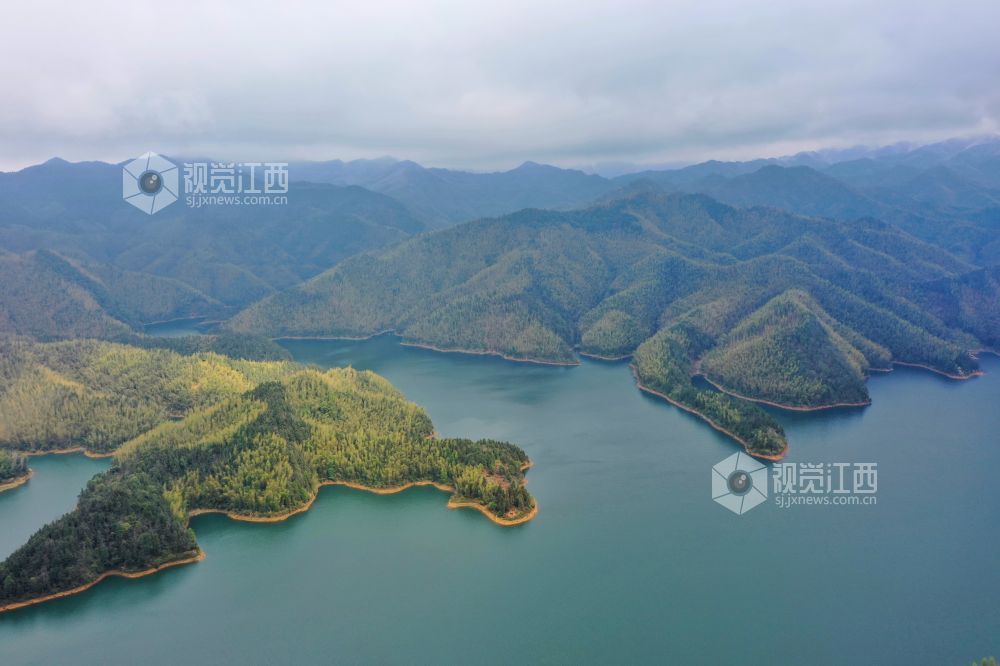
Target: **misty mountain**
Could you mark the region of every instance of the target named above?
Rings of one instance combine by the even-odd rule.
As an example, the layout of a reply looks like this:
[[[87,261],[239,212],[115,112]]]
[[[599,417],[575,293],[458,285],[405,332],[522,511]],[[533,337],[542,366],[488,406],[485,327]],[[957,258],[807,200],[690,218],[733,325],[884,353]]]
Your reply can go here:
[[[483,173],[424,167],[411,161],[399,161],[383,158],[372,160],[291,163],[289,169],[296,179],[340,185],[357,185],[392,197],[405,205],[412,213],[432,227],[442,227],[461,222],[500,215],[526,208],[564,209],[583,206],[616,187],[611,181],[596,175],[588,175],[581,171],[527,162],[510,171]]]
[[[357,252],[394,243],[425,228],[404,206],[389,197],[357,187],[291,182],[286,205],[211,205],[192,209],[179,200],[151,217],[122,201],[121,166],[98,162],[70,163],[56,159],[18,172],[0,174],[0,247],[18,253],[47,248],[86,263],[104,264],[125,271],[177,280],[209,299],[237,308],[318,273]]]

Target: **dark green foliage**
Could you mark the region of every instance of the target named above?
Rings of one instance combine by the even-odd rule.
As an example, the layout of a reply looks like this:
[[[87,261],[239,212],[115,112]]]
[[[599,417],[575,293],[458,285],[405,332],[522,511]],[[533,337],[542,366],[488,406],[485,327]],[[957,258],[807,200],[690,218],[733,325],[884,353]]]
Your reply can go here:
[[[8,451],[0,449],[0,484],[25,476],[29,470],[26,457],[22,455]]]
[[[38,531],[28,542],[0,565],[0,605],[23,599],[28,599],[74,588],[92,581],[103,573],[111,571],[135,572],[195,554],[197,547],[193,533],[186,527],[186,522],[174,514],[156,480],[142,474],[127,473],[121,469],[114,469],[92,479],[82,493],[76,509]]]
[[[660,332],[645,342],[636,350],[633,360],[635,371],[644,386],[666,396],[683,407],[696,413],[740,441],[750,453],[763,456],[777,456],[783,453],[787,445],[783,429],[767,412],[753,404],[721,393],[696,387],[692,382],[692,360],[711,345],[711,340],[689,323],[682,322]]]
[[[983,342],[985,346],[1000,350],[1000,266],[964,274],[956,278],[945,278],[915,285],[913,289],[913,299],[949,325],[965,330]]]

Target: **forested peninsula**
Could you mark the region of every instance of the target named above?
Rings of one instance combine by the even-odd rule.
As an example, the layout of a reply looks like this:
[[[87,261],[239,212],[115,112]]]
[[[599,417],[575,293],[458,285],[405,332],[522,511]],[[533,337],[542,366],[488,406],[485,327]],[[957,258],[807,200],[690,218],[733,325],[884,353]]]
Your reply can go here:
[[[0,348],[0,472],[25,464],[20,451],[59,451],[74,443],[90,453],[114,453],[112,468],[89,481],[73,511],[41,529],[0,565],[0,609],[11,609],[81,590],[110,575],[134,576],[201,557],[189,517],[204,512],[224,512],[237,519],[276,521],[308,508],[322,484],[339,484],[381,492],[396,492],[410,485],[433,485],[451,494],[449,506],[476,508],[501,526],[530,521],[537,509],[523,478],[531,462],[520,448],[506,442],[437,437],[429,417],[377,374],[345,368],[322,371],[285,361],[243,361],[208,352],[190,354],[86,340],[48,343],[8,340]]]

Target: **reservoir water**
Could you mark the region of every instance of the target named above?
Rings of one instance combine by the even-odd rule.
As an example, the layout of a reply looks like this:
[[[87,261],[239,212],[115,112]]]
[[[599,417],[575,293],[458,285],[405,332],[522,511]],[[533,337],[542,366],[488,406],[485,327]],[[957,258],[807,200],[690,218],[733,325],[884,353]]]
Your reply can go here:
[[[111,579],[80,595],[0,616],[1,664],[348,663],[672,663],[963,664],[1000,650],[1000,494],[1000,359],[984,356],[985,376],[961,383],[908,367],[871,379],[872,407],[815,414],[777,413],[791,440],[788,462],[878,463],[877,505],[779,507],[770,501],[739,517],[711,500],[710,469],[738,448],[695,418],[637,390],[625,363],[584,362],[580,367],[546,367],[400,347],[391,336],[364,341],[296,341],[285,343],[298,360],[328,366],[350,365],[378,371],[427,410],[442,435],[507,439],[523,447],[535,463],[527,478],[541,509],[536,520],[517,528],[500,528],[475,511],[446,509],[446,494],[425,487],[388,497],[328,486],[310,511],[283,523],[257,526],[208,515],[192,521],[206,560],[138,580]],[[41,525],[69,509],[86,480],[109,463],[76,456],[35,458],[36,477],[20,489],[0,494],[0,557],[10,553]]]

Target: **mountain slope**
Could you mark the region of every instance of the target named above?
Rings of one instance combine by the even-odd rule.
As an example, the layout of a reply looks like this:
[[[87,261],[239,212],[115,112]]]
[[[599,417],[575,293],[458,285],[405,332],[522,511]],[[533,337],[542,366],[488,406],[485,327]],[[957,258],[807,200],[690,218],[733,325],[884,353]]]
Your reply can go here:
[[[967,351],[982,344],[975,332],[988,324],[989,313],[972,314],[974,321],[950,322],[911,300],[912,285],[951,279],[969,271],[972,266],[891,226],[870,220],[848,223],[794,216],[771,209],[735,209],[703,196],[665,195],[646,192],[579,212],[525,211],[498,219],[480,221],[412,239],[389,249],[358,256],[307,282],[247,308],[226,325],[233,330],[276,336],[366,335],[393,328],[406,342],[555,362],[575,362],[574,349],[601,356],[621,356],[647,349],[647,361],[636,363],[641,382],[688,405],[710,399],[689,381],[700,359],[721,344],[713,368],[752,397],[807,407],[837,402],[864,402],[859,384],[869,366],[885,367],[890,358],[928,366],[946,374],[967,375],[977,367]],[[758,362],[738,363],[734,346],[740,334],[757,339],[741,348],[758,356],[770,346],[806,336],[769,370]],[[734,433],[740,426],[722,423],[732,402],[709,405],[717,425]],[[768,435],[753,452],[772,455],[784,449],[783,439]],[[793,366],[815,378],[816,382],[795,387],[786,380]],[[749,416],[755,408],[742,405],[740,423],[769,421],[766,415]],[[777,305],[768,302],[782,296],[795,311],[778,316]],[[776,331],[754,322],[771,318],[780,323]],[[805,353],[809,342],[821,343],[821,353]],[[802,332],[796,318],[810,322]],[[777,431],[771,422],[761,429]]]
[[[41,252],[24,255],[0,254],[0,332],[13,333],[43,338],[70,337],[112,337],[132,332],[130,327],[110,314],[103,306],[108,300],[106,291],[93,284],[74,270],[59,270],[66,265],[65,260],[52,253]]]
[[[443,227],[470,220],[509,213],[525,208],[571,208],[587,204],[615,187],[611,182],[599,176],[586,174],[580,171],[527,162],[514,169],[501,172],[478,173],[436,168],[427,168],[413,162],[382,159],[345,162],[292,163],[290,170],[303,180],[341,185],[358,185],[389,196],[399,201],[431,227]]]
[[[842,327],[806,293],[793,290],[772,299],[720,339],[719,344],[702,359],[700,369],[710,381],[738,395],[754,396],[758,400],[797,408],[840,403],[856,405],[869,403],[865,380],[871,363],[864,353],[836,330]],[[886,352],[881,358],[872,359],[883,368],[889,363]],[[848,337],[857,339],[862,337],[851,330]],[[864,347],[874,351],[874,345],[870,343]]]
[[[885,215],[885,207],[855,191],[836,179],[808,167],[787,167],[769,165],[751,173],[727,178],[713,178],[704,180],[693,187],[695,191],[709,195],[727,204],[745,207],[759,205],[770,206],[803,215],[819,216],[850,220],[854,218]]]
[[[52,161],[14,173],[0,173],[0,247],[16,253],[39,249],[52,250],[85,264],[98,263],[125,271],[172,279],[228,307],[239,307],[319,273],[356,252],[392,244],[424,228],[398,201],[362,188],[292,182],[289,187],[287,205],[208,205],[192,209],[182,200],[149,217],[121,200],[121,166],[95,162],[71,164],[61,160]]]
[[[952,278],[945,278],[914,285],[912,298],[937,317],[952,326],[966,330],[983,342],[985,346],[1000,351],[1000,267],[974,271]]]

